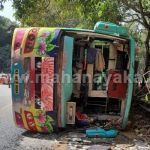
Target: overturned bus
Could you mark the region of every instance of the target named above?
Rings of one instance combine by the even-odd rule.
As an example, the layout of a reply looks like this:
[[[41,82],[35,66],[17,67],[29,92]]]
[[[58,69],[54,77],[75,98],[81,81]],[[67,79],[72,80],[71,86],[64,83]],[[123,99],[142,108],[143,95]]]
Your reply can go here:
[[[75,125],[80,113],[85,114],[90,118],[96,118],[96,120],[105,120],[109,121],[113,120],[117,120],[122,128],[126,127],[131,104],[133,85],[135,50],[135,41],[128,35],[128,31],[125,28],[112,23],[104,22],[97,22],[93,30],[80,29],[74,28],[42,28],[38,27],[18,28],[14,31],[11,54],[12,61],[11,70],[11,76],[12,102],[14,119],[17,126],[31,131],[44,132],[48,133],[62,128],[66,128],[69,125]]]

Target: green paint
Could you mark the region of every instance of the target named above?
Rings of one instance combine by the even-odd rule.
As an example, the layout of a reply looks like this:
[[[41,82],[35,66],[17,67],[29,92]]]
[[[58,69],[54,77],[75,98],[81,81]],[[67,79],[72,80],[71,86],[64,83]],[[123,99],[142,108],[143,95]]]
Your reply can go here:
[[[56,32],[50,32],[48,36],[45,41],[46,45],[46,52],[49,52],[55,48],[55,45],[51,44],[52,40],[54,39],[55,33]]]
[[[100,33],[107,34],[111,35],[120,36],[128,37],[128,32],[127,28],[117,25],[113,23],[100,21],[101,22],[97,22],[94,28],[94,31]]]
[[[47,127],[49,133],[53,132],[53,128],[51,124],[51,123],[53,120],[50,116],[46,115],[46,121],[44,125],[46,127]]]
[[[52,125],[51,125],[54,120],[52,119],[53,118],[48,115],[47,116],[45,112],[41,110],[37,110],[35,114],[37,115],[33,117],[36,119],[37,119],[37,123],[38,127],[39,127],[45,132],[53,133],[51,132],[53,132],[53,128]]]
[[[73,47],[73,38],[66,36],[64,38],[64,50],[63,48],[64,56],[64,62],[62,76],[62,90],[61,107],[61,121],[62,127],[65,127],[66,125],[66,102],[70,100],[71,98],[73,88],[72,79],[71,80],[72,76],[72,63]],[[64,80],[66,76],[67,74],[69,78],[70,76],[70,81]]]
[[[125,106],[125,110],[122,123],[122,128],[125,128],[128,122],[129,113],[131,105],[132,97],[133,88],[134,74],[134,70],[135,54],[135,42],[133,38],[130,38],[130,64],[129,75],[129,79],[128,88],[126,102]]]
[[[36,56],[40,56],[42,57],[47,56],[47,53],[51,51],[55,48],[55,45],[51,44],[52,41],[55,35],[55,28],[41,28],[38,33],[35,44],[34,49],[34,53]]]

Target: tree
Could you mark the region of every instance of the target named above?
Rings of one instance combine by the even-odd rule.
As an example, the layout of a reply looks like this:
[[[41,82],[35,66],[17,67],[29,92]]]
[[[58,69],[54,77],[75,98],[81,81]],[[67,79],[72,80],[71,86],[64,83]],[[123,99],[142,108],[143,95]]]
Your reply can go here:
[[[17,19],[23,23],[23,25],[36,26],[52,26],[73,27],[80,27],[84,28],[93,29],[94,26],[96,22],[101,20],[113,22],[119,24],[119,21],[120,23],[122,17],[119,13],[119,9],[116,2],[111,2],[111,0],[81,0],[73,0],[75,1],[67,0],[46,0],[48,1],[42,0],[38,1],[34,0],[14,0],[13,3],[14,8],[16,9],[16,13],[15,14]]]
[[[13,32],[15,27],[17,26],[16,23],[12,22],[8,19],[4,17],[0,16],[0,35],[1,33],[0,40],[0,58],[1,62],[0,67],[0,72],[4,72],[6,73],[10,72],[10,64],[11,58],[10,60],[11,49],[11,45]]]
[[[52,26],[50,27],[56,26],[69,27],[73,27],[77,26],[80,21],[80,18],[77,9],[71,5],[70,6],[66,5],[62,5],[61,1],[49,0],[42,0],[38,1],[34,0],[14,0],[13,3],[13,5],[16,10],[15,16],[23,25],[34,26]]]
[[[94,0],[96,1],[90,0],[86,1],[80,0],[76,0],[81,3],[82,8],[85,18],[91,22],[91,24],[94,23],[99,20],[107,21],[116,23],[117,24],[124,23],[122,22],[129,24],[128,28],[131,34],[135,37],[136,41],[140,43],[143,42],[143,34],[147,36],[146,37],[144,40],[145,45],[146,49],[145,72],[149,70],[150,64],[150,1],[148,0],[113,0],[115,1],[107,0]],[[136,31],[134,30],[133,32],[132,25],[135,24],[137,30]]]
[[[129,23],[129,22],[133,22],[137,23],[140,28],[146,30],[147,33],[146,38],[144,44],[145,42],[146,52],[146,58],[145,63],[146,69],[145,67],[145,72],[149,70],[150,64],[150,1],[148,0],[118,0],[118,3],[121,8],[126,8],[126,11],[123,11],[120,13],[124,14],[124,20],[122,21]]]
[[[49,26],[54,27],[52,26],[69,27],[79,27],[84,28],[93,29],[96,22],[101,20],[115,23],[120,24],[123,22],[129,24],[129,29],[132,25],[132,23],[136,24],[139,28],[137,29],[141,32],[146,30],[147,34],[145,41],[144,41],[146,49],[146,63],[145,61],[146,66],[145,70],[147,70],[150,65],[150,47],[149,43],[150,39],[150,0],[113,0],[38,0],[40,1],[34,0],[13,0],[13,5],[16,10],[15,17],[25,26]],[[140,34],[133,34],[137,40],[139,42],[140,38]]]
[[[0,0],[0,10],[3,10],[4,6],[3,5],[5,1],[6,3],[6,0]]]
[[[102,21],[112,22],[118,24],[122,21],[122,17],[119,12],[120,12],[116,1],[106,0],[83,0],[85,1],[81,0],[76,0],[80,3],[81,7],[81,12],[83,15],[82,14],[84,21],[85,19],[88,23],[88,27],[89,25],[92,29],[96,22],[103,20]]]

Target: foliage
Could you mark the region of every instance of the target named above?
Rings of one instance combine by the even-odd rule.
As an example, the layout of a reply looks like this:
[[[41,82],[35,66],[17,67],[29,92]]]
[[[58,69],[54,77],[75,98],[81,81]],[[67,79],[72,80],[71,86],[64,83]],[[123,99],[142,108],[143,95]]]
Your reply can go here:
[[[86,20],[87,23],[92,29],[93,27],[94,26],[96,22],[101,20],[111,22],[118,24],[122,21],[122,17],[119,13],[119,8],[116,1],[106,0],[94,0],[96,1],[91,0],[87,0],[83,1],[84,0],[79,0],[79,2],[81,6],[81,11],[83,15],[83,19]]]
[[[5,0],[0,0],[0,10],[3,10],[4,8],[3,3],[7,1]]]
[[[149,66],[150,64],[147,60],[150,60],[150,47],[149,43],[150,39],[150,1],[148,0],[110,0],[37,0],[13,0],[13,6],[16,11],[15,15],[17,20],[21,22],[23,26],[49,26],[54,27],[52,26],[67,27],[75,27],[93,29],[96,22],[101,20],[118,24],[124,22],[129,29],[131,33],[135,38],[137,42],[141,43],[144,42],[146,49],[146,66]],[[143,34],[145,39],[143,41]]]
[[[0,72],[2,72],[6,73],[10,72],[10,52],[11,46],[8,44],[2,47],[0,47],[0,63],[1,61],[0,66]]]
[[[120,7],[127,8],[126,11],[121,12],[124,13],[124,22],[129,23],[133,23],[137,25],[140,32],[142,33],[140,38],[142,41],[143,35],[144,33],[146,36],[144,40],[144,42],[146,50],[145,67],[146,65],[145,72],[149,70],[150,64],[150,1],[148,0],[118,0],[118,3]],[[135,36],[138,32],[139,31],[135,31]]]
[[[117,6],[117,3],[110,0],[94,0],[96,1],[90,0],[76,0],[72,1],[68,0],[46,0],[48,1],[42,0],[38,1],[34,0],[15,0],[13,1],[13,5],[16,10],[15,14],[18,20],[19,20],[24,24],[22,25],[37,26],[51,26],[72,27],[79,27],[93,29],[94,24],[98,21],[102,20],[104,21],[108,21],[116,23],[119,23],[121,20],[121,15],[119,14],[119,10]]]
[[[0,40],[0,62],[1,60],[0,67],[0,73],[3,72],[7,73],[10,72],[10,56],[11,50],[10,52],[11,47],[12,37],[13,31],[16,26],[17,25],[13,22],[12,22],[8,19],[4,17],[0,16],[0,35],[1,33]]]
[[[38,1],[34,0],[14,0],[13,3],[14,8],[16,9],[16,14],[15,12],[16,17],[23,25],[34,26],[52,26],[50,27],[56,26],[60,26],[65,27],[63,26],[69,27],[73,27],[77,25],[78,24],[79,16],[74,7],[72,5],[68,10],[68,6],[66,5],[60,5],[62,4],[60,0],[60,2],[58,2],[54,0],[46,0],[48,1],[42,0]]]

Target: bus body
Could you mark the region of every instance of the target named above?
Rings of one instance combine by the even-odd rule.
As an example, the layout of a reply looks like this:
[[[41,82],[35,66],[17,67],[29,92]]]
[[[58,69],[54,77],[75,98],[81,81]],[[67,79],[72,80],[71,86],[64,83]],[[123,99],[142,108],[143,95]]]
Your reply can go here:
[[[95,25],[94,30],[90,30],[71,28],[43,28],[39,27],[19,28],[15,29],[13,37],[11,55],[12,60],[11,71],[11,78],[13,114],[15,123],[18,127],[37,132],[52,132],[60,128],[65,128],[69,124],[67,118],[68,113],[74,109],[76,114],[76,110],[81,110],[89,116],[95,117],[101,120],[119,120],[119,124],[124,128],[126,127],[128,121],[128,117],[131,104],[133,84],[134,68],[135,46],[134,40],[129,36],[127,30],[123,27],[107,22],[99,22]],[[72,101],[75,105],[68,109],[67,103]],[[74,75],[81,75],[75,78],[79,81],[77,82],[74,81]],[[123,82],[126,78],[131,80]],[[85,82],[83,81],[83,77],[85,77]],[[119,77],[116,79],[117,74]]]

